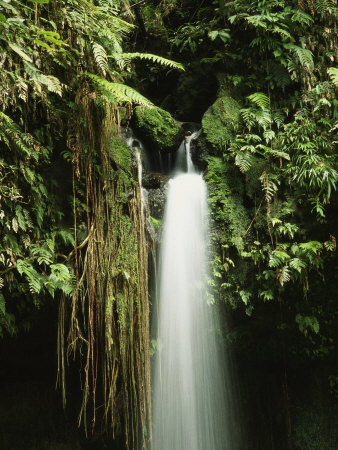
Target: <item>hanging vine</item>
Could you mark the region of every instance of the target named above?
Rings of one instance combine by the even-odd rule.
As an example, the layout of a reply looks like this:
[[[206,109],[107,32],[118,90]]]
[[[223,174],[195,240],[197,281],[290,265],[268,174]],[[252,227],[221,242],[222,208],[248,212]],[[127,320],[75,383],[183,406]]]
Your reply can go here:
[[[124,431],[126,448],[146,448],[151,440],[150,363],[149,334],[148,271],[148,244],[145,236],[142,218],[140,187],[133,181],[130,150],[117,136],[117,111],[109,104],[96,106],[88,83],[84,82],[76,97],[76,116],[70,119],[68,143],[73,153],[75,238],[76,243],[73,255],[73,262],[76,275],[76,288],[70,302],[65,296],[60,306],[58,350],[59,360],[59,375],[65,403],[66,399],[66,385],[65,378],[67,361],[81,355],[82,404],[79,416],[79,425],[83,424],[87,433],[89,427],[93,432],[98,416],[98,398],[105,408],[100,408],[100,416],[107,428],[111,428],[114,436]],[[78,245],[77,234],[85,217],[87,234],[85,246]],[[84,183],[85,205],[81,211],[79,193]]]

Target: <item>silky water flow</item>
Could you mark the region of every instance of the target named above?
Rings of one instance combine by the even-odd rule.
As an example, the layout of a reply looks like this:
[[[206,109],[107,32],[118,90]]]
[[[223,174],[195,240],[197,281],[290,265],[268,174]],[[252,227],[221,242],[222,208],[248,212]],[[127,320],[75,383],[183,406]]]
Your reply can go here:
[[[190,155],[190,142],[194,136],[185,139],[185,144],[180,146],[177,160],[187,173],[178,173],[169,182],[166,207],[164,219],[160,263],[159,298],[157,316],[157,349],[154,366],[153,385],[153,450],[223,450],[232,448],[229,436],[225,382],[225,375],[220,365],[215,336],[215,325],[213,321],[213,307],[208,304],[207,280],[208,270],[207,251],[208,245],[207,192],[205,183],[201,175],[195,172]],[[186,159],[181,157],[184,150]]]

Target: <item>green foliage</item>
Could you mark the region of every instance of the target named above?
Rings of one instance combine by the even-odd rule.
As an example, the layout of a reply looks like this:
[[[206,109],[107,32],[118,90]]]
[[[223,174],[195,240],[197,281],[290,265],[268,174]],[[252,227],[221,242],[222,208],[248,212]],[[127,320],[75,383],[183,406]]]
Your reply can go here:
[[[334,67],[329,67],[327,71],[331,78],[335,86],[338,86],[338,68]]]
[[[316,317],[312,316],[302,316],[298,313],[295,318],[295,320],[299,327],[299,330],[306,335],[308,332],[308,330],[310,330],[317,334],[319,333],[319,329],[320,329],[319,323]]]
[[[94,74],[86,73],[86,74],[97,86],[106,100],[116,105],[123,104],[130,104],[135,103],[143,105],[149,107],[149,108],[153,106],[151,102],[136,91],[132,88],[124,84],[118,83],[113,83],[106,80]]]
[[[217,240],[222,244],[229,245],[235,245],[238,249],[242,249],[243,243],[242,238],[249,223],[249,219],[245,210],[242,204],[243,187],[239,179],[234,178],[234,172],[228,160],[217,157],[210,157],[208,161],[208,172],[206,180],[209,187],[209,203],[213,213],[212,217],[214,222],[214,226],[221,225],[222,227],[221,235],[217,236]]]
[[[120,66],[125,63],[137,59],[145,60],[150,61],[154,63],[160,64],[162,66],[167,66],[167,67],[184,71],[184,66],[181,64],[162,57],[161,56],[145,53],[133,52],[135,53],[128,53],[122,52],[124,53],[119,53],[108,56],[114,58]]]
[[[239,104],[235,100],[228,96],[222,96],[207,110],[202,119],[202,128],[208,142],[215,146],[216,148],[224,145],[230,141],[234,134],[240,123],[240,109]]]

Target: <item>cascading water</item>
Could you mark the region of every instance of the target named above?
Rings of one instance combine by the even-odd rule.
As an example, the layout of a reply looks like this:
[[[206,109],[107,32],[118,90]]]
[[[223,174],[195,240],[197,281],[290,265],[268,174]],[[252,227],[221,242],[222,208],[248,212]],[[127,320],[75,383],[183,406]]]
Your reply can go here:
[[[207,303],[207,246],[208,240],[207,217],[207,193],[205,184],[201,175],[195,173],[190,155],[190,136],[179,151],[186,151],[186,163],[188,173],[181,173],[170,179],[164,221],[160,265],[160,296],[157,316],[158,326],[158,351],[156,356],[153,387],[153,450],[222,450],[231,448],[226,416],[226,394],[224,386],[224,374],[220,369],[212,314],[212,309]],[[177,161],[182,164],[182,156],[178,155]]]
[[[142,219],[144,225],[144,223],[145,213],[147,201],[147,191],[143,188],[142,183],[142,172],[143,172],[141,155],[140,150],[136,150],[135,154],[137,163],[138,176],[138,180],[141,198],[141,207]]]

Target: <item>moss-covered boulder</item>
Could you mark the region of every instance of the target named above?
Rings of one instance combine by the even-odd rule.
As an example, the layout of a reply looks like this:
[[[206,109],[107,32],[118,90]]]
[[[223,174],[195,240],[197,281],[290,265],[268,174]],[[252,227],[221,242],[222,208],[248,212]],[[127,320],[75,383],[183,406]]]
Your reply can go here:
[[[229,96],[225,95],[216,100],[216,102],[207,110],[202,119],[202,129],[208,142],[217,147],[223,145],[231,140],[234,136],[240,122],[240,106],[237,101]]]
[[[169,112],[157,107],[149,108],[139,106],[135,108],[134,115],[134,127],[137,133],[150,149],[159,150],[162,152],[170,151],[176,149],[180,142],[180,128]]]

